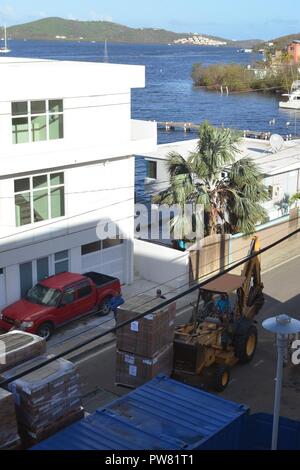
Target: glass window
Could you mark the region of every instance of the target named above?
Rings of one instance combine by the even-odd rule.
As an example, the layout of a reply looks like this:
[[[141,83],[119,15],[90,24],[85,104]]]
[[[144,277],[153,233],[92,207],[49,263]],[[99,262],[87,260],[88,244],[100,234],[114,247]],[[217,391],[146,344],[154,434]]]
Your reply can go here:
[[[92,290],[91,285],[89,283],[85,283],[85,284],[80,286],[78,289],[77,294],[77,298],[80,299],[87,296],[91,294]]]
[[[23,179],[18,179],[14,181],[14,188],[15,192],[21,192],[30,190],[30,179],[28,178],[21,178]]]
[[[107,239],[103,240],[103,249],[111,248],[112,247],[117,246],[123,243],[123,239],[117,238],[115,239]]]
[[[29,130],[28,119],[27,117],[23,117],[21,118],[13,118],[12,121],[12,125],[13,143],[16,144],[26,143],[29,142]]]
[[[63,112],[63,100],[49,100],[49,113],[54,113]]]
[[[31,114],[45,114],[46,112],[46,101],[31,101]]]
[[[153,161],[148,161],[148,177],[153,179],[157,179],[157,162]]]
[[[49,118],[49,138],[50,140],[61,139],[63,138],[63,115],[50,115]]]
[[[48,175],[48,174],[33,176],[29,178],[23,178],[14,181],[15,197],[16,225],[19,226],[42,221],[52,218],[61,217],[65,215],[65,195],[63,181],[64,183],[64,174],[61,172]]]
[[[27,101],[23,101],[25,102],[16,102],[12,103],[12,115],[14,116],[18,116],[22,115],[24,116],[28,114],[28,105]]]
[[[63,305],[67,305],[73,303],[75,299],[75,291],[74,289],[70,289],[65,292],[62,298],[62,303]]]
[[[47,133],[46,116],[37,116],[31,118],[31,123],[32,141],[34,142],[47,140]]]
[[[32,262],[28,262],[20,265],[20,280],[21,296],[22,298],[26,297],[28,291],[33,285],[32,264]]]
[[[13,143],[16,144],[49,140],[62,139],[64,135],[63,101],[64,100],[35,100],[28,102],[12,102],[12,127]]]
[[[33,194],[33,206],[34,218],[34,222],[38,222],[46,220],[49,218],[48,197],[48,190],[40,190],[38,191],[34,191]]]
[[[101,242],[100,240],[98,241],[81,246],[81,253],[82,255],[86,255],[91,253],[96,252],[101,250]]]
[[[63,272],[67,272],[69,269],[68,250],[64,250],[64,251],[59,252],[54,255],[55,274],[58,274]]]
[[[65,215],[64,194],[64,187],[63,187],[55,189],[51,189],[51,194],[50,192],[51,200],[51,218],[55,218],[64,216]]]
[[[17,228],[19,226],[26,225],[31,223],[31,207],[30,194],[29,192],[27,193],[22,193],[15,195],[15,208],[16,224]]]
[[[64,250],[64,251],[59,252],[55,254],[55,261],[60,261],[65,259],[68,258],[68,250]]]
[[[37,176],[33,177],[33,189],[39,189],[47,187],[47,175],[39,175],[41,176]]]
[[[51,186],[55,186],[59,185],[64,184],[64,173],[60,172],[62,173],[54,173],[50,175],[50,184]]]
[[[48,257],[46,257],[37,260],[37,281],[39,281],[48,277],[49,275],[49,264]]]

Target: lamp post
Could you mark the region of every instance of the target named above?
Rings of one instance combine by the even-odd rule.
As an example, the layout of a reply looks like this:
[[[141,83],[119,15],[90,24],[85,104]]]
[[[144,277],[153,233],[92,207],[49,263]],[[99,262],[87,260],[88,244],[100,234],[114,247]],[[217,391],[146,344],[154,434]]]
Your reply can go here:
[[[300,321],[294,319],[284,314],[267,319],[261,324],[266,330],[276,334],[277,354],[277,361],[276,382],[275,391],[274,410],[273,419],[272,442],[272,450],[276,450],[278,442],[278,433],[280,410],[281,393],[282,385],[283,364],[284,354],[287,343],[288,335],[300,332]]]

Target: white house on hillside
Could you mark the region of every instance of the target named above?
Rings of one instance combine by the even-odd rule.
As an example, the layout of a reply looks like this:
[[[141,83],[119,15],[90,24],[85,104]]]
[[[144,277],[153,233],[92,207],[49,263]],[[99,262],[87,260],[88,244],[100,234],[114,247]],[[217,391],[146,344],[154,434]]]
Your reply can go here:
[[[134,189],[134,155],[153,151],[156,147],[156,123],[131,120],[131,89],[145,87],[145,70],[143,66],[134,66],[91,63],[6,58],[0,60],[1,79],[0,102],[0,307],[15,301],[40,279],[62,271],[84,272],[92,270],[118,276],[123,283],[131,283],[133,278]],[[99,240],[96,233],[96,227],[99,221],[109,222],[128,237],[124,239],[114,238]]]

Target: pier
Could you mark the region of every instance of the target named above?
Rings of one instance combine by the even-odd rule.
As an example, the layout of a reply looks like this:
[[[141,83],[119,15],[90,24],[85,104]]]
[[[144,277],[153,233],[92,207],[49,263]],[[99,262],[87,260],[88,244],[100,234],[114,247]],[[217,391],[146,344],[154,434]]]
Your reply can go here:
[[[189,122],[161,121],[154,121],[157,125],[158,130],[167,132],[174,131],[182,131],[186,133],[191,132],[198,132],[199,128],[201,124],[193,123]],[[262,132],[247,130],[235,130],[241,133],[243,137],[248,138],[258,139],[265,140],[269,140],[273,132]],[[282,136],[286,140],[291,140],[300,137],[298,136],[292,136],[292,134]]]

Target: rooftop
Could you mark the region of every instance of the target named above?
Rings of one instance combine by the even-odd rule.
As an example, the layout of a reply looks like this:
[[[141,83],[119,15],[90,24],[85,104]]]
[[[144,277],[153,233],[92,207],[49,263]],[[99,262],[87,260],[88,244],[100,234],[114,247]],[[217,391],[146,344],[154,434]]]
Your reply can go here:
[[[68,61],[22,58],[0,57],[1,84],[0,93],[0,101],[14,100],[31,98],[33,95],[36,100],[40,97],[45,98],[45,89],[48,94],[47,99],[53,96],[70,97],[85,96],[102,93],[129,91],[130,88],[143,88],[145,85],[145,67],[143,66],[76,61]],[[22,76],[22,86],[20,86],[20,76]]]
[[[285,141],[281,150],[274,153],[270,145],[270,142],[266,140],[243,138],[239,147],[241,153],[237,155],[237,158],[247,157],[251,157],[258,166],[263,174],[268,175],[274,175],[293,170],[300,169],[300,140]],[[158,145],[157,150],[146,155],[143,155],[147,158],[152,158],[162,160],[166,160],[168,154],[174,151],[179,152],[184,158],[188,157],[189,153],[196,150],[198,139],[191,139],[193,140],[183,141],[167,144]]]

